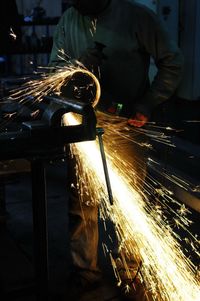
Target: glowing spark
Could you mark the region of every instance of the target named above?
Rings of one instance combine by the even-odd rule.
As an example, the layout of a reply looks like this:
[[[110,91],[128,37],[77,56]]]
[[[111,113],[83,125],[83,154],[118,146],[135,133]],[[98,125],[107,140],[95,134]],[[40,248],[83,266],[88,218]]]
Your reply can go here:
[[[4,114],[5,119],[6,118],[10,118],[9,119],[11,118],[17,114],[17,112],[12,112],[14,113],[8,113]]]
[[[95,36],[94,35],[96,32],[97,19],[95,18],[91,20],[91,28],[89,28],[89,29],[91,36]]]
[[[178,211],[179,214],[184,216],[185,215],[189,212],[190,212],[185,206],[183,203]]]
[[[200,123],[200,120],[185,120],[185,122],[190,123]]]
[[[170,127],[166,127],[167,130],[174,131],[174,129]]]
[[[35,111],[31,113],[31,117],[35,117],[34,118],[39,114],[40,110],[38,109],[39,110],[35,110]]]
[[[64,60],[66,61],[64,62],[70,61],[70,56],[66,53],[65,53],[64,49],[58,49],[58,51],[60,54],[60,58]]]
[[[191,190],[194,192],[200,192],[200,185],[198,185],[196,186]]]
[[[10,28],[10,33],[9,34],[15,41],[17,38],[17,36],[14,32],[12,28]]]
[[[153,146],[149,143],[141,143],[140,145],[143,147],[150,148],[148,149],[153,149]]]

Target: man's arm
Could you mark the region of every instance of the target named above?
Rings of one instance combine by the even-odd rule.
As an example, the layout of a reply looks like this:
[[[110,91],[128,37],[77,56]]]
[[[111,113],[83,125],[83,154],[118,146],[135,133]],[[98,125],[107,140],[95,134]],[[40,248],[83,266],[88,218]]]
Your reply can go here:
[[[60,19],[60,20],[56,27],[53,38],[53,46],[51,52],[49,64],[49,66],[53,67],[58,66],[64,66],[66,65],[69,58],[67,55],[66,42],[65,29],[64,31],[65,26],[64,25],[67,20],[65,13]]]
[[[141,51],[147,52],[153,58],[158,69],[158,71],[149,89],[146,93],[141,101],[138,105],[138,111],[143,114],[148,116],[151,112],[154,107],[159,104],[170,98],[175,92],[179,84],[182,77],[183,69],[183,57],[180,50],[176,44],[169,36],[167,31],[162,23],[154,13],[147,9],[140,9],[137,14],[138,20],[138,26],[137,35],[139,42],[141,46]]]

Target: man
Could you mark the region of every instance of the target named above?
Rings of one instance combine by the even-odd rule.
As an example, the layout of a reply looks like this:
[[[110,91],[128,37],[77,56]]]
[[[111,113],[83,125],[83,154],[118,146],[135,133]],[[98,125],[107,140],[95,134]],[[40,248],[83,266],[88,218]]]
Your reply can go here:
[[[66,65],[66,56],[62,59],[60,49],[64,51],[71,61],[78,59],[90,70],[96,72],[100,68],[100,81],[102,89],[101,109],[110,114],[117,114],[127,118],[125,123],[138,128],[144,126],[149,121],[152,111],[157,105],[170,98],[174,93],[181,79],[183,59],[178,48],[172,40],[155,14],[143,6],[134,3],[128,0],[73,0],[68,2],[72,5],[62,16],[55,32],[53,46],[49,65]],[[75,274],[81,276],[75,279],[81,279],[78,287],[82,286],[86,288],[98,281],[100,274],[97,263],[98,228],[97,223],[97,206],[88,207],[77,202],[77,192],[73,191],[70,204],[71,230],[71,253]],[[138,148],[127,156],[128,160],[134,158],[134,164],[138,165],[138,171],[145,170],[145,153]],[[151,85],[148,76],[151,56],[154,59],[158,72]],[[123,146],[116,142],[116,146],[121,154],[124,152]],[[76,183],[76,178],[71,176],[71,182]],[[136,134],[135,139],[141,140]],[[74,165],[72,161],[72,170]]]

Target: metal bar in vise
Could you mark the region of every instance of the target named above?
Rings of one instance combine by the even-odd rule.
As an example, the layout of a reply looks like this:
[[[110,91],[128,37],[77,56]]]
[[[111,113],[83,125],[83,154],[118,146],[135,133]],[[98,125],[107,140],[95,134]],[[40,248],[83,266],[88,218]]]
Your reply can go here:
[[[103,128],[97,127],[96,129],[96,133],[98,137],[99,142],[100,150],[103,166],[104,172],[106,183],[108,194],[109,200],[111,205],[113,205],[113,196],[110,181],[109,175],[108,171],[106,158],[104,148],[102,136],[104,133],[104,132]]]

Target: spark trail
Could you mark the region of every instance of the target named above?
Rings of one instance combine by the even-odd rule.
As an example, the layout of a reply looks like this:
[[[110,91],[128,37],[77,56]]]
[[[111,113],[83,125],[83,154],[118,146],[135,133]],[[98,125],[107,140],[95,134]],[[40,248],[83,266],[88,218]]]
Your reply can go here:
[[[79,74],[88,75],[93,81],[93,83],[96,87],[96,93],[93,100],[93,106],[97,105],[100,95],[100,86],[98,81],[94,75],[89,71],[83,68],[77,61],[78,66],[74,66],[73,64],[69,64],[65,67],[61,67],[49,68],[50,72],[54,70],[56,71],[49,74],[47,73],[42,74],[40,79],[32,80],[27,82],[19,88],[12,92],[11,97],[20,102],[26,102],[27,98],[30,97],[34,98],[36,103],[42,101],[43,97],[51,93],[56,93],[54,94],[61,95],[61,90],[63,86],[67,86],[72,79],[73,81],[73,76]],[[74,87],[75,90],[78,87]]]
[[[180,227],[187,228],[189,221],[186,216],[187,210],[180,206],[180,212],[176,212],[171,206],[174,201],[172,193],[163,187],[157,191],[156,203],[152,205],[149,201],[149,196],[154,195],[153,189],[151,183],[156,183],[156,180],[151,178],[144,191],[140,185],[134,183],[133,178],[136,177],[133,166],[117,153],[117,145],[119,141],[125,145],[128,143],[139,144],[134,138],[134,134],[138,134],[136,129],[132,134],[129,127],[125,126],[127,120],[122,118],[122,124],[121,128],[114,117],[112,127],[110,125],[111,117],[106,117],[101,114],[97,114],[99,124],[104,127],[105,131],[104,139],[108,161],[108,165],[114,198],[114,205],[111,207],[107,197],[103,171],[98,144],[94,142],[80,143],[71,145],[73,154],[78,157],[82,172],[81,177],[82,189],[86,189],[91,196],[91,202],[99,201],[101,218],[106,222],[107,219],[111,219],[115,225],[117,235],[121,243],[120,247],[129,256],[134,254],[136,262],[142,262],[140,273],[141,281],[143,281],[147,292],[151,293],[153,300],[172,301],[196,301],[200,300],[200,293],[198,280],[195,278],[196,268],[189,259],[185,256],[179,243],[181,239],[173,230],[173,228],[168,221],[165,211],[169,211],[175,215],[174,223]],[[13,93],[12,97],[20,102],[26,102],[28,96],[33,97],[34,101],[42,101],[43,97],[51,92],[59,94],[61,88],[79,69],[73,66],[65,68],[57,68],[55,73],[48,75],[44,75],[40,80],[30,81],[18,90]],[[161,143],[165,143],[172,146],[169,136],[146,130],[144,134],[158,140]],[[195,252],[199,255],[198,251],[199,243],[196,237],[190,235],[189,241],[194,247]],[[76,122],[74,118],[71,114],[67,114],[66,118],[68,123],[72,124]],[[151,144],[145,144],[142,142],[138,145],[142,148],[151,148]],[[136,162],[142,172],[143,162]],[[118,280],[120,285],[120,279],[117,273]],[[97,91],[99,85],[97,80]],[[99,98],[99,93],[95,99]]]
[[[143,197],[144,193],[137,187],[132,184],[132,174],[128,172],[132,167],[122,161],[112,147],[112,143],[109,137],[113,140],[116,135],[112,133],[113,135],[105,137],[105,146],[110,146],[110,150],[106,147],[110,177],[114,198],[114,205],[111,207],[106,196],[106,190],[104,182],[104,176],[98,146],[95,142],[80,143],[72,146],[72,152],[78,157],[78,164],[84,172],[81,175],[81,182],[85,189],[89,190],[91,197],[91,201],[100,200],[100,211],[101,217],[105,222],[108,218],[113,221],[116,227],[117,234],[121,242],[121,248],[129,256],[134,255],[135,259],[138,263],[142,260],[142,265],[140,273],[141,279],[144,283],[147,294],[151,294],[152,300],[175,301],[198,301],[200,297],[199,281],[195,278],[195,267],[190,260],[183,253],[181,246],[178,241],[179,239],[173,229],[166,220],[163,213],[161,204],[154,211],[148,202],[148,198]],[[180,215],[177,219],[180,224],[187,223],[187,219]],[[73,117],[67,115],[67,119],[70,124],[74,123]],[[120,276],[116,274],[118,279],[120,285]],[[162,192],[165,197],[165,192],[163,188]],[[183,207],[180,209],[186,213]],[[101,113],[98,119],[101,120]],[[168,211],[171,205],[168,204]],[[160,215],[158,209],[161,210]],[[105,118],[103,118],[105,125]]]
[[[95,107],[99,100],[101,92],[99,81],[97,79],[93,74],[93,73],[86,69],[84,67],[79,61],[75,61],[74,64],[68,62],[63,53],[60,50],[62,60],[68,65],[61,67],[45,67],[46,73],[39,74],[39,78],[28,80],[18,88],[14,89],[10,92],[10,99],[14,100],[20,104],[34,107],[34,104],[37,103],[42,102],[45,96],[53,94],[62,96],[61,90],[63,86],[68,87],[70,84],[72,87],[72,93],[71,97],[73,97],[80,100],[81,95],[83,88],[87,89],[91,89],[91,98],[90,103]],[[0,130],[6,128],[4,127],[19,116],[20,116],[22,109],[17,112],[13,112],[12,114],[6,114],[0,124]],[[87,86],[85,87],[82,83],[78,83],[77,86],[73,84],[78,76],[80,79],[80,75],[85,76],[85,80],[87,80]],[[34,109],[31,115],[31,117],[37,116],[40,111]]]

